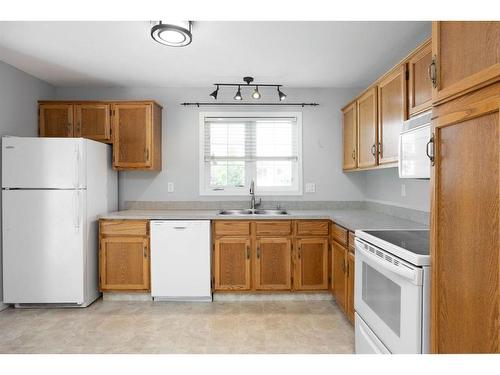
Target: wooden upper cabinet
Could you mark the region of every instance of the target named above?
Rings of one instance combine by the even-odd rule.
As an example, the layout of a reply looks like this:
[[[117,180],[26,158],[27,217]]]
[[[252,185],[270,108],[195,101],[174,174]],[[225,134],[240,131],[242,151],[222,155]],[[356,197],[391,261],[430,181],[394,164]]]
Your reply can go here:
[[[250,272],[251,262],[251,255],[250,240],[247,236],[246,238],[222,238],[214,241],[215,248],[214,255],[214,277],[215,281],[214,290],[251,290],[251,276]]]
[[[358,151],[358,168],[371,167],[377,165],[377,155],[376,151],[377,147],[377,88],[373,87],[366,92],[357,100],[357,104],[358,142],[357,153]]]
[[[113,113],[113,167],[119,170],[124,169],[161,170],[161,115],[155,103],[120,103],[112,105]]]
[[[334,241],[332,241],[332,291],[338,305],[346,312],[346,274],[347,252],[346,248]]]
[[[436,77],[437,81],[433,90],[433,103],[441,102],[446,99],[455,97],[500,80],[500,22],[494,21],[489,22],[443,21],[434,21],[432,27],[432,53],[435,58]]]
[[[295,290],[328,290],[328,238],[303,238],[296,240],[296,247],[297,249],[295,267]]]
[[[353,102],[343,109],[343,170],[355,169],[357,166],[357,133],[356,110],[356,102]]]
[[[256,252],[255,289],[260,290],[291,290],[291,239],[284,237],[277,237],[275,238],[258,238],[256,241]]]
[[[139,236],[110,236],[101,238],[100,247],[100,289],[104,291],[117,290],[142,290],[146,291],[150,289],[150,282],[149,241],[147,237]]]
[[[406,118],[407,99],[406,80],[406,65],[403,64],[380,81],[378,87],[378,165],[398,162],[398,152],[399,136],[403,122]]]
[[[73,137],[73,105],[69,104],[39,104],[39,133],[40,137]]]
[[[409,116],[417,114],[431,108],[432,102],[432,82],[429,73],[429,69],[432,62],[432,47],[430,41],[423,45],[421,49],[408,59],[408,108]]]
[[[86,138],[104,142],[111,142],[110,110],[110,104],[101,104],[97,103],[95,104],[75,104],[74,107],[75,127],[74,136]]]
[[[499,315],[500,301],[500,202],[499,198],[500,164],[500,81],[494,84],[433,108],[433,125],[435,148],[435,164],[432,169],[431,184],[433,188],[431,214],[431,252],[432,276],[431,326],[432,352],[437,353],[500,353]]]

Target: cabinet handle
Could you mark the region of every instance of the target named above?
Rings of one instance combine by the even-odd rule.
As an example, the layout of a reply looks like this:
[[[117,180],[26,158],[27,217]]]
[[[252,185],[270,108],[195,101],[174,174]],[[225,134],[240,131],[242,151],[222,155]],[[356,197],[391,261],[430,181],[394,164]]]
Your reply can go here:
[[[260,246],[257,246],[257,258],[260,258]]]
[[[434,166],[435,162],[434,163],[435,158],[434,151],[434,134],[432,134],[430,140],[427,142],[426,147],[426,153],[431,162],[431,165]],[[432,145],[431,150],[432,148],[432,154],[429,150],[431,145]]]
[[[378,142],[378,154],[381,155],[382,153],[382,143],[380,142]]]
[[[356,151],[354,149],[352,152],[352,159],[355,160]]]
[[[147,258],[147,249],[148,248],[144,247],[143,252],[144,258]]]
[[[428,74],[434,88],[438,87],[437,86],[437,79],[436,60],[436,56],[434,55],[432,59],[432,61],[428,68]]]
[[[298,249],[298,258],[301,259],[301,246],[299,246]]]
[[[246,258],[249,259],[250,259],[250,249],[248,244],[246,247]]]
[[[346,273],[348,277],[349,275],[349,265],[347,262],[346,267]]]
[[[371,148],[371,153],[375,158],[376,152],[376,144],[373,144]]]
[[[149,149],[145,149],[145,157],[146,161],[149,160]]]

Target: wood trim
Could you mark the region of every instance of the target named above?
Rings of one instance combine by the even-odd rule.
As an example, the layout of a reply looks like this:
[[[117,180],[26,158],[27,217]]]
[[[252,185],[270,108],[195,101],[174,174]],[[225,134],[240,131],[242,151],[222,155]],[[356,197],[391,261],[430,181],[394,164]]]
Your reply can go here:
[[[118,235],[149,236],[149,220],[131,220],[127,219],[121,220],[114,219],[110,220],[105,219],[101,219],[99,222],[101,235]]]
[[[163,108],[159,103],[154,100],[40,100],[36,103],[41,104],[110,104],[108,105],[117,104],[154,104],[162,108]]]

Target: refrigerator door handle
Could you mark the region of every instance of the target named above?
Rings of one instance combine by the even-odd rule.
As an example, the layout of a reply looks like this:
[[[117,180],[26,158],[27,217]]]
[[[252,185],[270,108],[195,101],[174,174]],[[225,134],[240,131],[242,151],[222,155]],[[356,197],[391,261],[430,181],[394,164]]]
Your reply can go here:
[[[75,151],[75,164],[76,162],[75,169],[75,188],[79,188],[80,186],[80,154],[79,147],[77,144]]]

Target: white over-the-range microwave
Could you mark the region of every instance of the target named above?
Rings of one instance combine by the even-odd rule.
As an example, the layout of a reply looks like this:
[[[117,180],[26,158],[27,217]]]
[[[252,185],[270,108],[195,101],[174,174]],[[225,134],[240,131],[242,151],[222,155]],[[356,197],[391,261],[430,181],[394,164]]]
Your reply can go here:
[[[432,110],[413,117],[404,122],[400,135],[399,144],[399,161],[398,166],[400,178],[417,178],[426,179],[430,178],[430,169],[433,162],[433,141],[431,133],[431,122]]]

